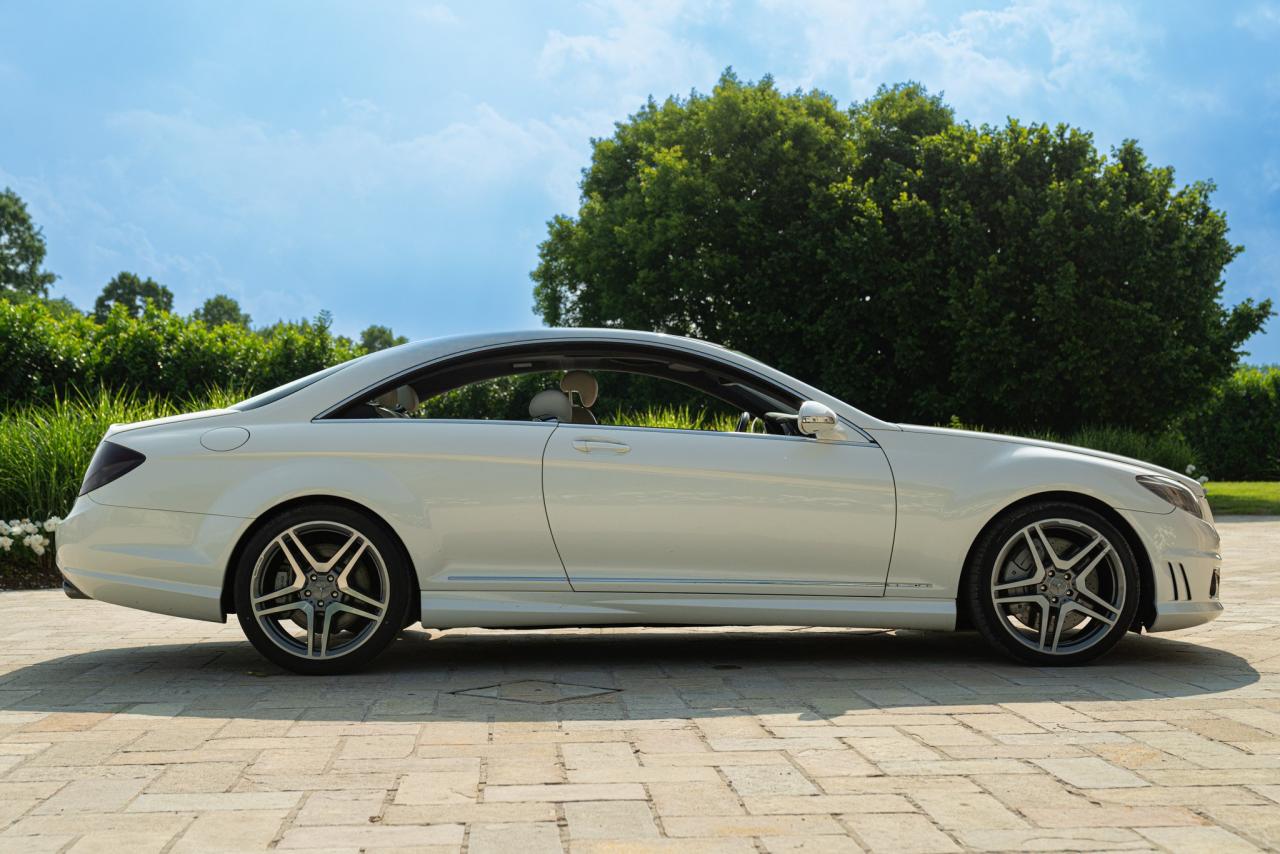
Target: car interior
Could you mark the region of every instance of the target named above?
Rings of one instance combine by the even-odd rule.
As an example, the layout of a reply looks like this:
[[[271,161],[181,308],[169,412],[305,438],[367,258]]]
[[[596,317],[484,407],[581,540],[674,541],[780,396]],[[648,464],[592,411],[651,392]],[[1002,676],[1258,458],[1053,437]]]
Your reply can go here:
[[[653,405],[655,397],[666,405],[712,412],[737,432],[764,432],[795,436],[795,417],[801,400],[787,390],[725,365],[650,347],[622,347],[559,342],[535,348],[505,349],[488,354],[466,356],[401,375],[356,397],[326,417],[344,419],[403,418],[523,419],[578,424],[609,424],[617,411],[632,411]]]

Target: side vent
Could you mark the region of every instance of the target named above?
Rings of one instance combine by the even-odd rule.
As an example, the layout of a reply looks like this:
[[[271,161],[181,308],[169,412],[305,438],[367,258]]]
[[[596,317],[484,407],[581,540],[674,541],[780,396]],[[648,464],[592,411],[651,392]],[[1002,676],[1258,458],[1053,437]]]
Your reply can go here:
[[[1190,587],[1184,566],[1180,562],[1179,567],[1182,577],[1187,600],[1193,599],[1190,589]]]
[[[1220,568],[1215,567],[1212,572],[1209,595],[1213,599],[1217,599],[1219,595],[1220,572]]]
[[[1174,571],[1173,565],[1170,561],[1167,565],[1173,590],[1173,595],[1174,601],[1178,601],[1180,599],[1180,595],[1178,585],[1177,578]]]

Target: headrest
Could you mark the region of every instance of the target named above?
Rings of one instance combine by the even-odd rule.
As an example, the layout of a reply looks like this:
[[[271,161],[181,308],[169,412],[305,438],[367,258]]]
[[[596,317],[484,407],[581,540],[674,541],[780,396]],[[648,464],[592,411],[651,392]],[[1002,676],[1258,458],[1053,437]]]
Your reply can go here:
[[[529,403],[529,414],[535,421],[547,421],[554,420],[564,423],[570,423],[572,418],[572,404],[569,397],[565,392],[555,389],[547,389],[536,394]]]
[[[580,370],[572,370],[565,373],[560,382],[560,389],[564,392],[569,393],[576,392],[583,406],[590,407],[595,403],[598,397],[599,387],[598,383],[594,376],[586,371]]]
[[[386,409],[394,411],[402,411],[408,413],[417,408],[419,401],[416,391],[410,385],[402,385],[380,396],[377,400],[378,405]]]

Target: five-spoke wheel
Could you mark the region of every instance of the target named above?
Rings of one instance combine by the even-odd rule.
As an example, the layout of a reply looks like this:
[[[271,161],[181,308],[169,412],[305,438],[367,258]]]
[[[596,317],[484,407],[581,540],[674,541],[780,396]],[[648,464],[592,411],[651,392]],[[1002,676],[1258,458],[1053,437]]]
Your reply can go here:
[[[318,505],[287,511],[258,531],[243,551],[236,579],[237,616],[248,637],[264,655],[281,665],[302,673],[335,673],[361,666],[384,648],[404,624],[408,602],[407,566],[399,547],[380,523],[347,507]]]
[[[1071,504],[1047,503],[1026,507],[1004,518],[986,532],[976,548],[965,579],[973,623],[988,640],[1022,660],[1039,664],[1073,664],[1090,660],[1113,646],[1131,626],[1139,597],[1139,581],[1132,552],[1124,538],[1107,519],[1087,508]]]

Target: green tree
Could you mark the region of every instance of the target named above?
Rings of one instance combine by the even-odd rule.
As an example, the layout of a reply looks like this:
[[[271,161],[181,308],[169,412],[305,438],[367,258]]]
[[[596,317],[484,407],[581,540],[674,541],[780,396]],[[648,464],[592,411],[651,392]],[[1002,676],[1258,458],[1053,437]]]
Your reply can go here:
[[[375,324],[363,330],[360,336],[360,345],[368,352],[374,352],[403,344],[408,342],[408,338],[404,336],[396,336],[389,327]]]
[[[239,303],[233,298],[224,294],[217,294],[208,299],[192,313],[192,318],[202,322],[209,327],[227,324],[248,328],[251,322],[250,315],[241,310]]]
[[[823,92],[780,93],[769,78],[746,84],[727,71],[711,94],[649,103],[594,146],[577,215],[553,218],[533,274],[535,306],[549,325],[623,326],[694,335],[748,352],[884,417],[905,421],[943,422],[950,416],[992,427],[1069,431],[1093,422],[1152,429],[1173,421],[1230,374],[1243,343],[1271,314],[1270,302],[1222,306],[1223,269],[1242,249],[1227,241],[1225,216],[1210,205],[1211,183],[1176,186],[1172,169],[1152,167],[1134,141],[1099,155],[1088,132],[1011,121],[999,127],[959,124],[943,101],[913,82],[888,88],[845,111]]]
[[[35,296],[46,296],[49,287],[56,279],[55,275],[41,269],[46,253],[46,247],[41,229],[34,225],[22,199],[8,187],[0,195],[0,296],[7,294],[23,294]]]
[[[123,306],[130,317],[139,317],[149,299],[157,309],[165,312],[172,311],[173,294],[167,287],[149,278],[143,279],[131,272],[121,272],[107,284],[95,302],[94,317],[99,322],[105,322],[113,306],[118,304]]]

